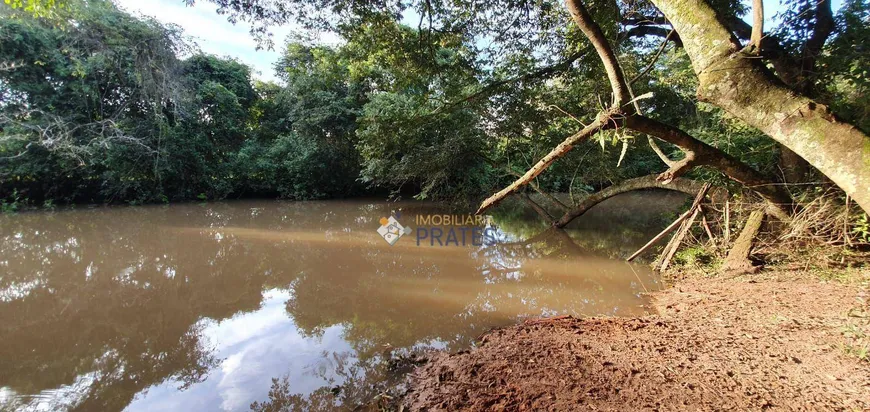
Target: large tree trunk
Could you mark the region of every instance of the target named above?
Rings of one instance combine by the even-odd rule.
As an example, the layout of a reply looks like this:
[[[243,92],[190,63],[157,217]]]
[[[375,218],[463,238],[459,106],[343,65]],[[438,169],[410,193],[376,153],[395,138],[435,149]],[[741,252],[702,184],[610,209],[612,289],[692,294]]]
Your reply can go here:
[[[781,170],[783,181],[790,184],[805,182],[810,171],[808,163],[793,151],[784,146],[780,146],[780,152],[778,161],[779,167]]]
[[[482,202],[476,214],[480,214],[495,205],[507,196],[530,182],[556,160],[572,149],[574,145],[603,130],[624,126],[650,135],[679,146],[686,154],[685,158],[676,162],[665,161],[671,167],[658,178],[666,184],[695,166],[706,165],[714,167],[725,173],[728,177],[754,190],[766,200],[771,207],[770,211],[782,219],[788,219],[788,214],[784,207],[791,204],[790,194],[745,164],[721,151],[698,140],[677,128],[640,115],[630,103],[631,92],[614,53],[598,24],[593,20],[581,0],[566,0],[566,5],[574,21],[591,43],[605,67],[613,94],[612,102],[609,108],[598,113],[594,121],[579,132],[569,137],[540,160],[523,175],[511,184]]]
[[[731,114],[764,132],[796,153],[827,176],[857,201],[865,211],[870,211],[870,137],[852,125],[837,118],[827,107],[791,90],[769,72],[762,63],[741,53],[740,43],[718,19],[714,10],[705,0],[651,0],[665,15],[679,34],[699,80],[698,99],[715,104]]]

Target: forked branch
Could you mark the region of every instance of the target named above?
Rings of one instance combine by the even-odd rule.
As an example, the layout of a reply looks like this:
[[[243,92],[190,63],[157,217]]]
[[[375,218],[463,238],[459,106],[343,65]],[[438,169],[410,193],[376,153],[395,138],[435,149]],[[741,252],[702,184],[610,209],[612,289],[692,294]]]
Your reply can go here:
[[[545,156],[523,175],[511,184],[484,201],[476,212],[480,214],[523,186],[528,184],[558,158],[572,149],[574,145],[604,129],[621,126],[644,133],[675,145],[685,152],[686,156],[678,161],[672,161],[659,150],[655,150],[670,169],[658,176],[658,181],[667,184],[696,166],[701,165],[711,166],[721,171],[733,180],[755,191],[769,203],[771,213],[784,220],[789,218],[784,206],[792,204],[791,194],[739,160],[689,135],[680,129],[640,115],[637,109],[629,104],[632,93],[612,49],[600,28],[593,20],[581,0],[566,0],[566,4],[574,21],[593,45],[603,64],[613,92],[612,107],[599,114],[594,122],[579,132],[569,137]]]
[[[667,181],[680,176],[695,166],[704,165],[711,166],[724,173],[731,179],[756,192],[771,205],[771,213],[782,219],[787,219],[788,214],[784,208],[792,203],[791,197],[782,187],[736,158],[695,138],[678,128],[643,116],[636,115],[626,119],[625,125],[629,128],[658,138],[679,147],[686,153],[686,157],[680,161],[673,164],[667,171],[660,175],[660,180]]]
[[[625,115],[624,108],[630,101],[630,93],[622,70],[611,47],[599,25],[594,21],[581,0],[567,0],[566,4],[572,17],[577,25],[592,44],[603,64],[612,88],[613,96],[611,107],[607,110],[598,114],[595,121],[585,127],[579,132],[569,137],[547,154],[522,176],[508,186],[487,199],[482,203],[476,213],[480,214],[523,186],[530,182],[556,160],[572,149],[575,145],[603,129],[615,127]]]

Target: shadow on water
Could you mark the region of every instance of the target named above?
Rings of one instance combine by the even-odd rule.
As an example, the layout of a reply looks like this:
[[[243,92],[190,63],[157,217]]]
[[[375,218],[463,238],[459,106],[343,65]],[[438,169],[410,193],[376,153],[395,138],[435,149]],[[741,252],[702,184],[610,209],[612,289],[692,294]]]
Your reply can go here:
[[[417,247],[413,233],[391,247],[375,231],[391,209],[403,209],[400,219],[414,228],[414,216],[445,212],[435,204],[344,202],[240,202],[80,210],[0,216],[0,394],[3,409],[58,410],[247,409],[252,402],[265,401],[306,409],[348,408],[366,402],[399,376],[389,358],[426,349],[456,350],[469,347],[480,333],[530,316],[575,315],[636,315],[644,313],[641,291],[659,288],[658,279],[645,267],[612,259],[605,241],[590,228],[568,229],[569,238],[537,235],[521,211],[494,219],[502,242],[487,246]],[[615,236],[621,248],[626,243],[624,234]]]

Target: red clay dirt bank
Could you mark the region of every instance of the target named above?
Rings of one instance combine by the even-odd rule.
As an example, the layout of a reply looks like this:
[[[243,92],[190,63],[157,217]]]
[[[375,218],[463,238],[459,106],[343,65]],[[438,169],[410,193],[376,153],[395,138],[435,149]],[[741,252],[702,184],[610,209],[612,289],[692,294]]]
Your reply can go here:
[[[854,286],[803,279],[786,279],[782,274],[729,279],[704,279],[684,281],[670,289],[653,294],[653,305],[659,314],[640,318],[555,318],[528,321],[521,325],[495,330],[483,336],[475,349],[455,354],[437,354],[412,374],[410,389],[404,400],[404,408],[414,410],[693,410],[772,409],[795,410],[870,410],[870,361],[860,359],[855,349],[868,342],[860,334],[870,332],[866,285]]]

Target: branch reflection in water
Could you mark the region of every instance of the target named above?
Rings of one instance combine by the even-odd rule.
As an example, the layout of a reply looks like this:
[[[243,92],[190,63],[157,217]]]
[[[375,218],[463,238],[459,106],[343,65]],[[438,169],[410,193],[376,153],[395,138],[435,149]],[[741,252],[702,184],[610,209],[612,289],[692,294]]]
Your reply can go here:
[[[412,236],[389,246],[376,232],[381,217],[399,208],[408,223],[418,214],[443,213],[445,209],[434,204],[353,201],[305,202],[244,201],[227,203],[90,209],[0,216],[0,351],[0,403],[7,409],[149,410],[154,409],[248,409],[283,403],[289,407],[324,409],[354,406],[368,401],[407,371],[392,361],[426,349],[456,350],[469,347],[480,333],[527,317],[559,315],[635,315],[644,313],[642,291],[659,287],[658,279],[643,265],[631,266],[613,258],[641,243],[656,227],[640,230],[621,227],[570,229],[555,235],[533,219],[504,205],[505,214],[495,216],[495,226],[506,241],[490,246],[417,247]]]

